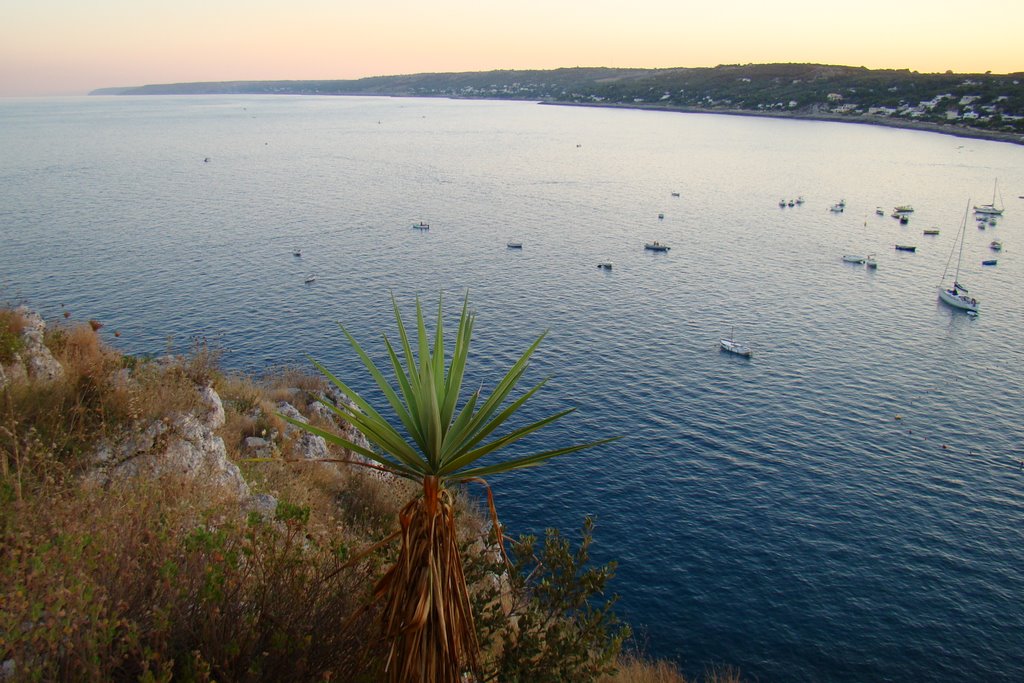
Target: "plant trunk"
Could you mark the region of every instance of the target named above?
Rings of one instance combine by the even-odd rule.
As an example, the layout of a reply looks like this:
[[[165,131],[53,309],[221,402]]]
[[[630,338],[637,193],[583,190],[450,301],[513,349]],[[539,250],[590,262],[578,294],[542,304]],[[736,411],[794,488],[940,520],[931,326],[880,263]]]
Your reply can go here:
[[[452,496],[435,476],[426,476],[423,482],[423,494],[409,502],[400,512],[402,544],[397,560],[375,587],[375,597],[384,599],[383,633],[390,645],[386,666],[387,680],[393,682],[458,683],[463,668],[476,670],[478,646],[457,538]]]

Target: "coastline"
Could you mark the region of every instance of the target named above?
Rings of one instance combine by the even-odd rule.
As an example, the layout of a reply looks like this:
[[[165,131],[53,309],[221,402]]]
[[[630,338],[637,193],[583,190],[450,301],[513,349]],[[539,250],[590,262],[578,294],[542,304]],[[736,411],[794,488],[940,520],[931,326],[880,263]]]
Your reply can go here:
[[[919,121],[897,119],[860,115],[859,119],[844,115],[814,113],[774,112],[729,109],[708,109],[655,104],[583,103],[548,101],[538,101],[543,105],[582,107],[634,109],[679,113],[708,114],[834,122],[879,126],[944,134],[964,138],[1002,142],[1024,146],[1024,134],[982,130],[961,126]]]

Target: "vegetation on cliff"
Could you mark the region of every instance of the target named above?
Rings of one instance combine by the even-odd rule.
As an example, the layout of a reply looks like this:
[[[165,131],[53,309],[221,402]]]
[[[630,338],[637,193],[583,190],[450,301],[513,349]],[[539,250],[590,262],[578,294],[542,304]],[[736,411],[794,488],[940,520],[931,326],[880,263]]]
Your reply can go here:
[[[0,547],[0,680],[247,681],[306,680],[379,681],[388,651],[375,626],[379,608],[370,600],[373,587],[396,556],[387,544],[354,562],[367,549],[395,533],[398,509],[417,490],[404,480],[347,463],[357,456],[347,449],[329,445],[326,458],[282,417],[292,407],[320,429],[332,429],[361,444],[352,428],[317,408],[316,398],[333,395],[323,379],[289,367],[256,379],[222,371],[216,352],[199,344],[188,357],[148,359],[125,356],[101,342],[95,323],[40,327],[24,309],[0,311]],[[522,538],[512,545],[511,571],[487,541],[486,516],[462,495],[453,498],[463,520],[457,530],[481,653],[478,680],[527,681],[681,681],[672,665],[618,657],[628,632],[617,620],[606,592],[614,567],[589,564],[592,524],[587,521],[578,547],[552,529],[544,540]],[[61,369],[33,362],[35,329]],[[244,481],[227,486],[230,470],[217,460],[224,452]],[[159,468],[127,467],[148,457],[165,464]]]
[[[1021,142],[1024,137],[1024,73],[1004,74],[930,74],[904,70],[807,64],[747,64],[697,68],[636,69],[578,68],[400,75],[348,80],[294,81],[248,81],[170,84],[96,90],[91,94],[265,94],[376,95],[525,100],[555,103],[625,106],[682,110],[825,118],[891,125],[925,125],[980,135],[997,134],[1010,141]]]

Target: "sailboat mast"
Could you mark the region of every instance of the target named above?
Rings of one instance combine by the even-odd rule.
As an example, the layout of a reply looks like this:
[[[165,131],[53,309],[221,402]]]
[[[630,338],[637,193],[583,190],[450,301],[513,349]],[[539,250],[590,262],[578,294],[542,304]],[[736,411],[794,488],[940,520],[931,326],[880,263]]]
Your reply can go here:
[[[965,233],[967,218],[971,205],[971,201],[969,198],[966,208],[960,231],[960,249],[958,258],[958,262],[954,279],[954,289],[957,289],[959,278],[959,269],[961,264]]]

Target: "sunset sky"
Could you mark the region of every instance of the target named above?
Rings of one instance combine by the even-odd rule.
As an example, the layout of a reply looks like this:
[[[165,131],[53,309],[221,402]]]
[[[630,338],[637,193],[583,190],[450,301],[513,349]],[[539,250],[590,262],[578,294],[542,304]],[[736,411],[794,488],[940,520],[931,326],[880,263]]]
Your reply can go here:
[[[1024,1],[998,0],[972,4],[911,0],[868,0],[844,4],[812,0],[741,0],[694,3],[686,0],[521,0],[499,3],[476,0],[380,0],[356,3],[346,0],[174,0],[3,0],[0,24],[0,96],[75,95],[100,87],[196,81],[287,79],[344,79],[418,72],[550,68],[573,66],[645,67],[702,66],[737,63],[808,62],[884,68],[907,68],[922,72],[1024,72]]]

